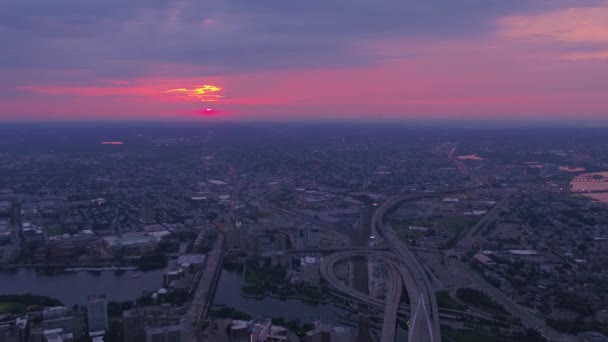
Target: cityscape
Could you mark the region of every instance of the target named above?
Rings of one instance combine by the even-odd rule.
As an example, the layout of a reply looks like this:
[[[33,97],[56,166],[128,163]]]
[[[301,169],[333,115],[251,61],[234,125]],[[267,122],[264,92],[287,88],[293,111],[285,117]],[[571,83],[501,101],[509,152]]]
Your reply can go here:
[[[608,328],[607,245],[608,141],[601,130],[567,129],[551,132],[538,129],[493,130],[448,128],[441,130],[386,126],[213,125],[152,124],[136,127],[60,124],[52,132],[21,124],[8,124],[2,128],[0,219],[0,333],[3,341],[576,341],[601,341]]]
[[[315,1],[247,0],[0,0],[0,342],[608,342],[608,0],[331,0]]]

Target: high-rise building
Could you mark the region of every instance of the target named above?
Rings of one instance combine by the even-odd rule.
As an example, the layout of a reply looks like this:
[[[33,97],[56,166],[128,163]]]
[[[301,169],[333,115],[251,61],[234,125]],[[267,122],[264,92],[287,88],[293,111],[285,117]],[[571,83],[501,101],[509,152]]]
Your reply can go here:
[[[226,247],[229,249],[235,249],[246,250],[248,245],[248,238],[246,229],[240,226],[237,226],[226,229],[225,233],[226,235]]]
[[[89,296],[87,306],[88,321],[87,319],[89,335],[94,332],[105,331],[109,330],[108,329],[108,321],[107,304],[107,300],[105,295],[99,295],[97,296]]]
[[[306,226],[299,229],[300,246],[303,248],[311,248],[318,247],[320,243],[320,232],[319,228],[308,226]]]
[[[145,330],[146,320],[143,311],[134,309],[130,310],[123,311],[123,341],[128,342],[146,342],[146,334]]]

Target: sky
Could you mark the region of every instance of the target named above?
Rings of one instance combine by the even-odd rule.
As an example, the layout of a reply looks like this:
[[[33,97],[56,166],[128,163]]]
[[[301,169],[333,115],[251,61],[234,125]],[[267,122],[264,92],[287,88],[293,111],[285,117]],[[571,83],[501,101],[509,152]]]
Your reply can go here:
[[[0,11],[0,120],[48,120],[131,119],[260,120],[465,120],[532,120],[543,122],[566,120],[591,123],[608,122],[608,0],[334,0],[312,1],[253,0],[1,0]]]

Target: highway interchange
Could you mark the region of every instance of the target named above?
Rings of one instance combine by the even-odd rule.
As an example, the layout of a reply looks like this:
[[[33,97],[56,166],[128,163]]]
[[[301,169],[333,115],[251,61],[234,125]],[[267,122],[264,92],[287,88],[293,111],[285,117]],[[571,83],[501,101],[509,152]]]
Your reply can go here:
[[[408,334],[409,341],[434,342],[441,342],[439,312],[435,290],[419,260],[398,237],[392,229],[384,225],[383,218],[388,211],[403,202],[439,196],[447,193],[424,193],[392,196],[374,211],[371,222],[371,233],[376,239],[380,238],[389,246],[389,251],[381,251],[372,249],[337,252],[326,257],[321,264],[321,274],[333,287],[353,298],[383,311],[382,341],[394,341],[401,294],[397,287],[405,286],[410,302],[410,316]],[[389,265],[390,272],[387,296],[387,300],[382,300],[356,290],[343,283],[334,273],[335,264],[347,258],[361,256],[380,260]],[[535,316],[514,302],[498,289],[490,285],[480,276],[473,271],[465,263],[458,261],[460,271],[468,275],[473,281],[473,287],[482,290],[503,306],[513,317],[520,317],[527,327],[537,330],[550,341],[571,341],[570,336],[559,333],[545,324],[543,320]],[[472,246],[477,236],[484,227],[491,222],[510,201],[508,197],[496,205],[457,245],[458,250]],[[453,250],[451,255],[459,255],[457,251]]]
[[[394,206],[406,200],[432,196],[425,193],[425,195],[405,195],[392,197],[374,211],[371,222],[372,235],[382,238],[389,246],[390,252],[366,251],[356,251],[336,253],[325,258],[321,266],[321,273],[328,282],[341,291],[356,299],[384,310],[382,341],[394,341],[394,337],[401,294],[400,288],[402,288],[404,283],[410,302],[409,341],[432,342],[441,341],[438,308],[435,292],[418,260],[399,239],[392,230],[385,227],[383,221],[384,214]],[[375,298],[344,285],[335,275],[333,271],[336,263],[341,260],[356,256],[365,256],[377,258],[388,264],[392,272],[400,275],[390,277],[389,288],[386,301]]]

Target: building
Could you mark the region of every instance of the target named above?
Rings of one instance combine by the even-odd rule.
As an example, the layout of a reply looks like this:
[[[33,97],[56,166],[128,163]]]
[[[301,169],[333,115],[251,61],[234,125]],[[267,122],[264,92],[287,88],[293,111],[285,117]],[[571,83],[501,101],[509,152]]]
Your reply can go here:
[[[332,326],[329,324],[324,323],[320,321],[314,321],[314,328],[306,333],[304,340],[306,342],[351,342],[355,339],[355,335],[353,329],[348,327],[336,326]]]
[[[248,238],[246,229],[241,227],[232,227],[225,230],[226,240],[226,245],[227,249],[231,249],[246,250],[248,245]]]
[[[327,324],[322,323],[319,321],[314,321],[315,328],[307,332],[304,339],[305,342],[331,342],[331,327]]]
[[[18,318],[13,321],[6,321],[0,322],[0,342],[21,342],[26,341],[29,333],[29,327],[27,318]]]
[[[559,168],[557,164],[551,163],[544,163],[540,171],[541,175],[543,176],[547,176],[554,175],[559,173]]]
[[[157,326],[147,327],[145,330],[146,338],[146,342],[182,342],[182,336],[183,328],[181,322],[180,324]]]
[[[149,200],[144,200],[141,207],[140,218],[140,220],[144,223],[149,223],[154,222],[154,210],[153,206],[154,206],[153,202]]]
[[[53,331],[57,330],[64,334],[71,334],[76,341],[84,336],[83,332],[84,330],[82,318],[79,312],[73,311],[64,306],[59,306],[55,307],[50,307],[44,308],[43,312],[42,331]]]
[[[51,330],[45,330],[44,333],[44,341],[47,342],[71,342],[74,340],[72,334],[69,334],[63,333],[61,329],[53,329]]]
[[[484,254],[480,253],[476,253],[473,257],[476,261],[485,266],[490,266],[495,264],[495,262],[491,258]]]
[[[87,309],[88,318],[87,320],[88,324],[88,328],[89,334],[96,332],[108,330],[108,321],[107,304],[107,300],[105,295],[99,295],[97,296],[91,296],[88,298]]]
[[[125,342],[147,342],[148,331],[154,337],[161,339],[168,334],[163,333],[163,329],[158,329],[164,327],[175,327],[169,330],[174,332],[176,330],[175,326],[180,326],[180,321],[183,314],[179,309],[167,304],[157,306],[152,306],[140,307],[123,311],[123,334]]]
[[[319,247],[320,241],[320,231],[317,227],[306,226],[299,229],[299,237],[300,247],[305,248],[314,248]]]
[[[279,326],[273,326],[270,319],[266,318],[260,318],[252,321],[232,320],[229,329],[229,334],[231,342],[267,342],[288,341],[287,333],[288,331],[285,327]]]
[[[250,321],[232,320],[230,327],[230,338],[232,342],[249,342],[250,334]]]
[[[579,335],[579,341],[584,342],[608,342],[608,338],[604,335],[598,332],[584,332]]]
[[[319,284],[320,280],[320,270],[319,259],[314,257],[305,257],[301,259],[300,268],[300,277],[303,282],[314,284]]]
[[[91,341],[92,342],[104,342],[105,332],[106,331],[98,331],[100,332],[96,332],[90,335]]]
[[[128,254],[133,254],[142,255],[149,252],[153,252],[155,250],[160,238],[152,233],[146,232],[127,232],[129,233],[124,233],[119,236],[108,236],[101,239],[103,240],[110,250],[114,251],[121,250]]]
[[[270,337],[271,333],[271,320],[268,318],[261,319],[257,319],[253,321],[250,330],[250,342],[264,342]]]
[[[541,168],[537,166],[528,166],[525,171],[525,175],[531,177],[535,177],[535,178],[539,177],[541,172]]]
[[[331,330],[331,342],[349,342],[354,340],[355,339],[355,335],[353,329],[349,327],[334,326]]]
[[[145,332],[146,321],[145,317],[142,311],[134,309],[130,310],[123,311],[123,341],[127,342],[146,342],[146,330]]]

